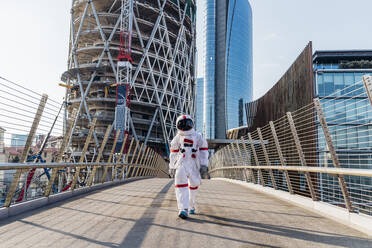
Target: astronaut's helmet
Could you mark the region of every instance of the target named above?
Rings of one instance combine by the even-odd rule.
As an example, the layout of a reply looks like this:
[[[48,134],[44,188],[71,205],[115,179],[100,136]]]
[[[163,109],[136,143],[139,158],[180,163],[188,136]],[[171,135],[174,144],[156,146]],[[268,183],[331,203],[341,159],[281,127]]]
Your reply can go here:
[[[176,121],[176,128],[180,131],[187,131],[191,130],[194,126],[194,123],[191,117],[192,116],[186,115],[182,115],[178,117]]]

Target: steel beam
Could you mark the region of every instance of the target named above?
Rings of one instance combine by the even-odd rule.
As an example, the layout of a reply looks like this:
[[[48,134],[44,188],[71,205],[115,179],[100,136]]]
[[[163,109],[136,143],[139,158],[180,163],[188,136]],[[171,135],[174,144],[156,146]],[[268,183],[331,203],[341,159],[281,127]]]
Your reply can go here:
[[[41,99],[37,110],[26,141],[20,160],[21,163],[25,163],[34,138],[34,136],[39,125],[46,103],[48,99],[48,95],[44,94],[43,94]],[[9,207],[19,183],[22,173],[27,171],[25,171],[20,169],[17,169],[13,177],[13,179],[9,189],[5,200],[4,207]]]
[[[262,134],[261,129],[259,128],[257,128],[258,135],[260,140],[264,155],[267,166],[270,166],[271,164],[269,157]],[[272,170],[270,168],[269,172],[271,179],[272,184],[274,189],[277,189],[277,185],[276,184],[274,175]]]
[[[120,130],[117,130],[115,138],[113,144],[108,160],[108,163],[111,163],[113,155],[115,151],[118,139],[120,135]],[[107,174],[108,170],[108,166],[107,168],[106,166],[101,180],[101,183],[104,183],[105,182],[105,178]]]
[[[85,155],[89,146],[94,129],[97,121],[97,118],[94,118],[90,127],[90,129],[85,143],[79,160],[79,163],[81,163],[84,161]],[[78,166],[76,168],[75,174],[72,181],[71,186],[71,190],[74,190],[80,173],[81,168],[82,167]]]
[[[269,123],[270,125],[273,137],[276,147],[277,152],[281,163],[281,166],[286,166],[286,163],[281,149],[278,137],[276,132],[274,123],[271,120]],[[285,173],[286,181],[288,189],[290,193],[290,194],[294,194],[290,179],[288,171],[283,172]]]
[[[251,150],[254,156],[254,159],[257,166],[259,166],[260,165],[256,151],[255,146],[254,148],[254,143],[252,138],[251,133],[248,133],[248,137],[250,142]],[[258,176],[260,179],[262,187],[263,186],[265,186],[265,183],[262,172],[259,168],[258,171]]]
[[[298,155],[300,159],[302,167],[303,166],[307,166],[307,162],[306,162],[304,153],[303,152],[302,148],[297,132],[293,118],[291,112],[287,112],[287,117],[290,127],[295,143]],[[308,186],[312,198],[315,202],[317,199],[317,197],[314,190],[313,184],[310,173],[309,172],[305,172],[305,175]]]
[[[325,137],[325,140],[327,144],[333,163],[334,167],[339,168],[341,168],[341,166],[336,152],[333,143],[324,114],[318,97],[314,100],[314,104],[318,117],[320,123]],[[345,179],[343,175],[338,175],[338,180],[343,196],[346,208],[347,208],[349,212],[352,212],[352,204],[350,198],[350,197],[346,184]]]
[[[100,147],[98,155],[96,159],[96,162],[99,163],[101,159],[103,152],[109,137],[113,129],[113,126],[111,125],[109,125],[106,130],[106,132],[104,138]],[[91,187],[93,183],[95,175],[97,168],[98,167],[94,167],[91,174],[90,175],[88,186]]]

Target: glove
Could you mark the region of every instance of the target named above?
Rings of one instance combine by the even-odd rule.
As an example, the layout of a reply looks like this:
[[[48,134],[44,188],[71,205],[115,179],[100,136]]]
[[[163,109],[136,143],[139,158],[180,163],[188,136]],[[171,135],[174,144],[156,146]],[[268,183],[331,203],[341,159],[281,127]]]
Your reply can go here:
[[[169,169],[169,176],[172,178],[174,178],[176,171],[176,169]]]
[[[206,165],[200,165],[200,173],[207,172],[208,172],[208,166]]]

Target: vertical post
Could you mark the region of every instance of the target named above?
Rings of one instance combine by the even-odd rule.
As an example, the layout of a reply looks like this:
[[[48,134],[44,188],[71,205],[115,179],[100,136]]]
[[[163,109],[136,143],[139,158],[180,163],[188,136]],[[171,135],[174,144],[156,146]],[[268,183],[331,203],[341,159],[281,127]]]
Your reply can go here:
[[[143,152],[142,151],[144,143],[142,143],[140,147],[139,152],[137,156],[135,164],[136,164],[136,172],[134,177],[137,177],[138,175],[139,170],[141,169],[138,163],[141,157]]]
[[[72,114],[68,123],[68,126],[62,142],[61,147],[57,156],[56,163],[60,163],[62,162],[62,158],[66,149],[66,146],[69,140],[73,127],[73,125],[77,116],[77,109],[73,109]],[[44,195],[47,197],[50,195],[51,189],[57,175],[57,173],[59,169],[57,168],[53,168],[52,171],[51,177],[46,188]]]
[[[97,121],[97,118],[94,118],[90,127],[90,129],[85,143],[80,157],[79,163],[83,163],[84,161],[85,155],[86,153],[91,140],[92,135]],[[77,166],[76,169],[75,174],[73,178],[71,186],[71,190],[74,190],[80,173],[81,166]]]
[[[141,171],[140,176],[142,175],[144,176],[146,172],[147,168],[146,164],[145,162],[148,155],[149,149],[149,147],[145,145],[145,149],[142,157],[139,163],[139,165],[140,163],[142,167],[143,165],[143,169]]]
[[[117,163],[121,163],[122,158],[124,149],[125,149],[126,143],[128,136],[127,132],[124,137],[124,141],[121,148],[118,158],[116,162]],[[114,169],[114,173],[112,175],[111,181],[113,181],[116,173],[117,171],[118,165],[116,164]],[[125,165],[122,165],[122,172],[125,169]],[[119,177],[120,179],[123,177]],[[123,173],[119,174],[122,175],[122,174]]]
[[[265,159],[267,166],[270,166],[271,164],[264,141],[261,130],[260,128],[257,128],[257,130],[263,151]],[[271,179],[272,184],[274,189],[277,189],[277,187],[274,176],[272,169],[270,169],[269,172]]]
[[[248,166],[252,165],[251,164],[251,158],[249,154],[248,149],[246,146],[245,141],[243,137],[241,137],[242,144],[245,152],[245,154],[247,158]],[[252,169],[249,169],[252,181],[252,182],[256,184],[257,183],[255,179],[254,174]],[[247,172],[247,168],[245,171]]]
[[[36,132],[41,118],[47,101],[48,99],[48,95],[44,94],[43,94],[38,107],[29,133],[21,156],[20,161],[21,163],[25,163],[27,159],[27,156],[31,147],[34,136]],[[23,172],[28,170],[17,169],[14,176],[10,187],[8,191],[4,205],[4,207],[9,207],[13,198],[15,192],[18,186],[20,178]]]
[[[224,158],[223,160],[224,162],[224,167],[229,167],[228,161],[229,159],[230,161],[229,156],[226,155],[227,151],[226,152],[227,148],[226,145],[222,150],[222,154]],[[225,170],[223,170],[223,177],[225,177],[225,174],[229,175],[229,171]]]
[[[145,159],[145,163],[147,167],[147,169],[145,175],[146,176],[147,176],[152,172],[151,163],[153,151],[150,147],[149,149],[149,153]]]
[[[307,166],[307,165],[304,154],[302,148],[297,132],[292,116],[293,115],[289,112],[287,112],[287,117],[290,127],[295,143],[296,147],[301,163],[302,166]],[[305,172],[305,175],[306,179],[310,192],[313,201],[316,201],[317,199],[314,189],[313,184],[311,178],[311,176],[309,172]]]
[[[156,169],[157,169],[156,172],[156,177],[159,177],[160,170],[160,166],[161,158],[160,154],[157,154]]]
[[[367,75],[363,76],[363,81],[365,89],[371,104],[372,106],[372,77],[370,75]]]
[[[321,124],[322,128],[325,138],[333,163],[334,167],[339,168],[341,168],[341,166],[336,153],[333,143],[324,114],[318,97],[314,100],[314,105],[316,109],[320,124]],[[346,186],[345,179],[343,175],[338,175],[338,180],[343,196],[345,203],[345,205],[349,212],[353,211],[352,210],[352,205],[350,200],[350,196],[348,190]]]
[[[154,166],[155,162],[154,163],[155,159],[155,154],[157,153],[153,150],[152,149],[152,153],[149,163],[149,165],[151,169],[150,174],[150,176],[154,176],[154,172],[155,170]]]
[[[235,163],[233,157],[232,147],[229,146],[231,145],[230,143],[227,147],[227,151],[228,155],[230,158],[231,162],[231,166],[234,166]],[[236,179],[236,173],[235,169],[232,169],[231,171],[232,175],[235,174],[235,178],[233,179]]]
[[[121,180],[123,178],[125,169],[128,165],[128,158],[133,145],[133,143],[135,139],[132,136],[132,139],[130,143],[129,147],[127,151],[127,153],[125,157],[125,161],[124,164],[126,165],[124,165],[120,175]]]
[[[115,138],[113,144],[109,157],[107,163],[111,163],[113,155],[115,151],[118,139],[120,135],[121,130],[119,130],[121,129],[117,130]],[[108,171],[108,166],[105,166],[104,172],[101,180],[101,183],[104,183],[105,181],[106,176]]]
[[[241,166],[244,166],[244,161],[238,141],[234,144],[236,144],[238,155],[239,158],[240,156]],[[243,177],[245,181],[248,181],[248,178],[247,177],[244,169],[240,170],[242,171]]]
[[[158,154],[154,151],[153,157],[152,161],[151,166],[153,169],[151,175],[151,176],[155,176],[156,170],[157,155]]]
[[[136,144],[133,154],[132,153],[132,157],[128,168],[128,177],[131,176],[135,175],[134,174],[134,170],[135,168],[133,167],[133,163],[135,158],[135,154],[136,155],[139,144],[139,142],[137,139]],[[130,176],[129,174],[130,172]]]
[[[286,166],[286,162],[285,162],[284,158],[280,145],[278,137],[276,133],[275,127],[273,122],[271,121],[269,122],[271,129],[272,133],[276,147],[277,151],[281,164],[281,166]],[[284,171],[286,179],[288,189],[290,193],[290,194],[294,194],[290,179],[288,171],[286,171],[288,170]]]
[[[248,137],[250,142],[251,148],[251,150],[254,156],[254,161],[255,159],[256,166],[260,166],[257,154],[255,149],[253,140],[251,134],[252,133],[248,133]],[[260,179],[262,186],[265,186],[264,178],[263,177],[262,172],[259,168],[258,171],[258,175]]]
[[[107,128],[105,135],[100,148],[98,155],[96,159],[96,163],[99,163],[101,159],[104,149],[108,140],[110,134],[112,130],[112,125],[109,125]],[[94,166],[91,174],[89,179],[88,186],[91,187],[93,183],[96,171],[98,166]]]

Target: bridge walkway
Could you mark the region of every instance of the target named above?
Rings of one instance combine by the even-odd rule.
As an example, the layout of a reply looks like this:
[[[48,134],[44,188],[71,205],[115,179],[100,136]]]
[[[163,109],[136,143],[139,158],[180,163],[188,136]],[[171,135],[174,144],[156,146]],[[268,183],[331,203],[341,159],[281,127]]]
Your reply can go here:
[[[198,199],[199,206],[197,210],[198,214],[187,220],[183,220],[176,217],[176,202],[173,181],[169,179],[145,179],[98,191],[38,209],[4,220],[0,222],[0,247],[167,247],[372,247],[372,240],[363,234],[318,215],[285,202],[230,183],[212,180],[203,181]]]

